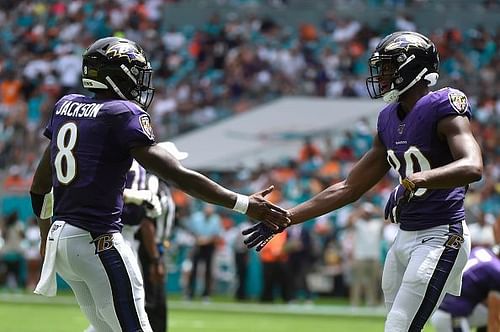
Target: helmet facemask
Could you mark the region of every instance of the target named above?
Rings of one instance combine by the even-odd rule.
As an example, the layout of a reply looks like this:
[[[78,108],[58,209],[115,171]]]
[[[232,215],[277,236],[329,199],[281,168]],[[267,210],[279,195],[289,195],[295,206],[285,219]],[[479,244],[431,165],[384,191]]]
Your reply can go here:
[[[377,99],[389,94],[396,89],[395,82],[399,82],[403,79],[399,75],[397,68],[398,67],[392,55],[380,55],[377,51],[369,60],[370,75],[366,80],[366,84],[368,92],[371,98]]]
[[[128,77],[133,83],[129,91],[123,91],[124,96],[119,96],[125,99],[131,100],[142,106],[146,111],[153,99],[154,94],[153,81],[153,77],[152,79],[153,72],[149,62],[148,62],[146,67],[142,68],[134,66],[129,69],[123,64],[120,67]],[[114,90],[119,94],[118,91]]]

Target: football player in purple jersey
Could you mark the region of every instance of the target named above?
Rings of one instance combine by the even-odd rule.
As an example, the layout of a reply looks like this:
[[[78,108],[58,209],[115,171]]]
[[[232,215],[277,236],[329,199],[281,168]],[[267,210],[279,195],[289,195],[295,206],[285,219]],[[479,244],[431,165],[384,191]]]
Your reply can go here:
[[[476,247],[472,250],[471,255],[464,270],[461,295],[457,296],[447,294],[438,309],[431,318],[432,323],[437,332],[470,332],[472,328],[484,328],[488,323],[488,309],[486,305],[488,295],[490,291],[500,291],[500,246],[497,245],[492,248]]]
[[[371,74],[366,81],[371,98],[382,98],[389,104],[379,114],[376,134],[371,148],[352,168],[346,179],[329,187],[309,200],[289,210],[292,224],[301,223],[339,208],[355,201],[382,179],[391,167],[399,174],[399,183],[390,195],[385,208],[385,218],[399,224],[399,231],[385,262],[382,284],[387,312],[385,332],[420,331],[447,292],[458,295],[460,291],[462,272],[470,252],[470,239],[465,221],[464,199],[468,184],[481,178],[483,169],[481,151],[471,132],[470,123],[470,106],[464,93],[450,87],[431,92],[429,86],[435,85],[438,78],[439,60],[437,49],[431,40],[419,33],[402,31],[390,34],[380,41],[369,61]],[[244,231],[247,245],[261,249],[272,237],[274,231],[260,223]]]
[[[167,151],[156,144],[147,109],[153,98],[152,69],[142,48],[134,42],[123,38],[110,37],[96,40],[83,54],[82,81],[85,88],[95,93],[94,98],[76,94],[64,95],[56,104],[44,132],[50,142],[43,155],[36,170],[31,189],[32,204],[39,223],[42,241],[41,250],[44,260],[41,277],[35,293],[52,296],[56,293],[56,272],[68,283],[74,292],[81,309],[97,331],[152,331],[144,307],[144,288],[137,261],[121,235],[121,217],[126,174],[134,158],[147,169],[196,198],[244,213],[251,218],[263,221],[273,228],[286,227],[290,222],[287,212],[265,200],[264,196],[271,191],[272,187],[249,196],[238,194],[223,187],[199,173],[184,167]]]

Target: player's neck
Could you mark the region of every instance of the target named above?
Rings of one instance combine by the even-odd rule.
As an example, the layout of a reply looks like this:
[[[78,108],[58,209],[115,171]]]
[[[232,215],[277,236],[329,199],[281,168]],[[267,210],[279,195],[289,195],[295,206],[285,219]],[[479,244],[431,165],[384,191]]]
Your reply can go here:
[[[419,99],[428,94],[430,89],[426,86],[416,86],[412,89],[406,93],[401,96],[399,101],[400,105],[400,109],[402,110],[405,115],[411,112],[411,111]]]
[[[94,98],[98,100],[105,100],[116,99],[120,99],[117,95],[111,92],[107,91],[102,91],[104,92],[99,92],[94,94]]]

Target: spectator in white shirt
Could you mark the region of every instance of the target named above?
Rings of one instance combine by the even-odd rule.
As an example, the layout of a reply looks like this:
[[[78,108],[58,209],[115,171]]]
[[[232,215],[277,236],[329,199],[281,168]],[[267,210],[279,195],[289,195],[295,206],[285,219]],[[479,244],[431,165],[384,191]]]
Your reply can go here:
[[[367,305],[372,306],[378,304],[379,282],[381,271],[380,252],[381,248],[382,234],[384,223],[380,216],[383,214],[371,203],[362,203],[359,208],[355,209],[349,217],[348,224],[353,227],[354,237],[353,241],[352,262],[352,282],[350,296],[351,305],[358,306],[363,302],[361,300],[364,294]]]
[[[495,222],[495,217],[490,213],[480,212],[476,222],[469,225],[469,229],[471,238],[471,246],[481,246],[490,247],[495,244],[493,225]]]

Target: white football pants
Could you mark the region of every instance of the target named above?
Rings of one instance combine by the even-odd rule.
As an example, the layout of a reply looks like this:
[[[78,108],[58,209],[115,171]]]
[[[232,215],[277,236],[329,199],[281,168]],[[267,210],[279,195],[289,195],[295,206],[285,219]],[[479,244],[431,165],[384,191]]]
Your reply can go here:
[[[94,241],[89,232],[66,223],[61,233],[57,249],[56,262],[56,271],[72,288],[81,309],[97,332],[152,332],[145,310],[143,282],[136,258],[128,245],[126,245],[121,234],[117,233],[101,236]]]
[[[462,274],[471,250],[469,232],[465,221],[450,225],[443,225],[420,231],[409,231],[399,230],[395,240],[387,255],[383,271],[382,284],[386,306],[388,313],[385,325],[385,332],[420,332],[429,318],[441,302],[446,292],[456,295],[460,294]]]

